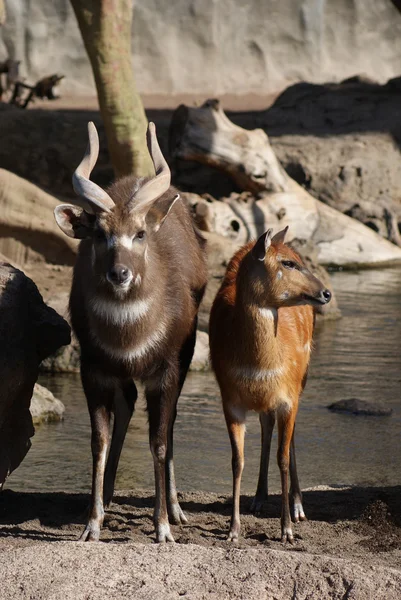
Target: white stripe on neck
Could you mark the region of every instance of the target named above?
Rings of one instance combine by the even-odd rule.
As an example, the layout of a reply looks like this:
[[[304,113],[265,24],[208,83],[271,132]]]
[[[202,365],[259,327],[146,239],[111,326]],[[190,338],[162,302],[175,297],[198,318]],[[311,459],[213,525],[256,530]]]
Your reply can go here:
[[[149,298],[141,300],[125,301],[116,302],[112,300],[96,297],[90,301],[91,308],[98,318],[99,317],[110,323],[117,325],[122,325],[126,323],[134,323],[146,316],[153,302],[153,298]]]
[[[128,348],[115,347],[101,340],[93,332],[93,336],[98,346],[108,355],[115,359],[123,360],[125,362],[129,362],[140,359],[153,350],[154,350],[164,341],[167,330],[166,324],[162,322],[158,328],[141,343]]]
[[[283,375],[284,371],[283,367],[279,367],[274,369],[258,369],[257,367],[247,366],[243,366],[241,367],[232,367],[231,370],[232,373],[235,378],[243,380],[264,381],[268,381],[279,377]]]
[[[277,317],[277,309],[275,308],[270,308],[258,307],[258,311],[261,316],[269,320],[274,321]]]

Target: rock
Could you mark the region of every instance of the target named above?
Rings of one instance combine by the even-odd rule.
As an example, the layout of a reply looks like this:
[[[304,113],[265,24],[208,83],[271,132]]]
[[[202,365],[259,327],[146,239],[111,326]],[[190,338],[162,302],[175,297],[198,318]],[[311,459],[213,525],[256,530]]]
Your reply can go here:
[[[18,467],[30,448],[30,439],[34,433],[31,414],[29,408],[35,382],[37,378],[40,362],[62,345],[70,343],[70,329],[67,323],[52,309],[45,304],[34,283],[20,271],[3,262],[0,266],[0,301],[2,317],[0,321],[0,489],[9,473]]]
[[[269,138],[262,129],[247,130],[231,122],[216,100],[208,100],[199,108],[180,106],[173,116],[170,133],[170,148],[174,158],[194,161],[214,167],[227,174],[248,193],[239,195],[233,194],[224,200],[224,204],[214,203],[209,195],[196,204],[192,195],[189,200],[193,206],[198,224],[206,230],[228,235],[242,243],[256,237],[269,227],[289,227],[288,240],[295,238],[313,241],[317,247],[317,259],[320,264],[349,268],[401,264],[401,249],[379,236],[375,231],[352,218],[317,200],[282,170],[269,143]],[[258,190],[258,196],[253,198],[249,191],[255,194]]]
[[[80,347],[77,339],[72,331],[71,342],[68,346],[63,346],[50,356],[43,360],[40,366],[40,372],[57,373],[80,373]]]
[[[58,421],[62,420],[65,408],[62,402],[56,398],[54,396],[51,391],[36,383],[34,387],[33,394],[30,406],[30,411],[34,425],[50,421]]]
[[[133,56],[140,93],[172,95],[206,96],[212,94],[265,95],[282,88],[292,81],[311,81],[315,83],[327,80],[339,81],[360,72],[382,81],[399,74],[399,57],[401,53],[401,21],[397,10],[389,0],[342,1],[339,9],[338,2],[317,3],[313,0],[279,2],[272,0],[233,0],[229,11],[223,2],[175,2],[168,5],[162,0],[136,0],[132,32]],[[58,70],[66,76],[62,93],[95,95],[93,77],[71,5],[63,0],[37,0],[32,3],[13,0],[6,0],[7,20],[0,30],[0,61],[8,57],[22,60],[21,71],[31,84],[44,75]]]
[[[275,153],[289,175],[320,200],[371,227],[382,236],[400,245],[401,239],[397,226],[401,221],[401,197],[400,150],[398,142],[400,135],[400,124],[394,117],[398,110],[400,99],[399,81],[390,81],[384,85],[355,78],[354,80],[335,84],[314,85],[302,83],[289,87],[280,95],[269,109],[258,115],[257,125],[267,131]]]
[[[356,398],[350,398],[333,403],[328,406],[329,410],[336,412],[346,413],[355,415],[372,416],[390,416],[393,412],[391,408],[387,408],[379,403],[372,403]]]
[[[8,257],[11,262],[16,262],[23,267],[28,261],[47,261],[52,263],[73,264],[77,243],[61,233],[54,221],[53,211],[59,201],[34,185],[6,170],[0,168],[0,251]]]
[[[79,343],[73,331],[71,331],[71,343],[67,346],[63,346],[56,350],[56,352],[49,356],[40,364],[40,372],[61,373],[80,373],[80,348]],[[68,308],[70,292],[65,291],[52,294],[46,298],[47,304],[51,307],[69,323],[70,323],[69,309]]]
[[[203,331],[198,331],[197,334],[196,343],[193,358],[191,363],[190,370],[195,371],[205,371],[210,369],[209,352],[209,338],[208,334]]]

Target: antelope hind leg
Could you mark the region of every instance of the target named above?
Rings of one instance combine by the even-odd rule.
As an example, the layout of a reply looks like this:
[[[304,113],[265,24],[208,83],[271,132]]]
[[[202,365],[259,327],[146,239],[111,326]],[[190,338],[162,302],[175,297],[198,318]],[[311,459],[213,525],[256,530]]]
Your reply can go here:
[[[261,446],[260,467],[257,488],[256,492],[250,507],[251,512],[257,514],[262,513],[266,505],[268,498],[268,473],[270,453],[272,435],[275,423],[275,412],[273,411],[264,413],[260,413],[259,417],[261,428]]]
[[[291,441],[290,452],[290,479],[291,483],[290,494],[293,510],[294,523],[295,522],[303,521],[307,520],[304,511],[302,501],[302,494],[299,483],[297,472],[295,449],[295,426],[293,434]]]

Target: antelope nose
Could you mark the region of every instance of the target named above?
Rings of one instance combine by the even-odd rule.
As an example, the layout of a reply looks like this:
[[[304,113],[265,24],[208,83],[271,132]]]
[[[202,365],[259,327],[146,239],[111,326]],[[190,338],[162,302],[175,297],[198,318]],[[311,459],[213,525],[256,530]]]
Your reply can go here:
[[[329,289],[326,289],[321,292],[321,294],[322,300],[326,303],[328,303],[331,299],[332,295]]]
[[[129,268],[124,265],[118,264],[110,269],[107,275],[107,279],[114,285],[122,285],[128,282],[132,278],[132,274]]]

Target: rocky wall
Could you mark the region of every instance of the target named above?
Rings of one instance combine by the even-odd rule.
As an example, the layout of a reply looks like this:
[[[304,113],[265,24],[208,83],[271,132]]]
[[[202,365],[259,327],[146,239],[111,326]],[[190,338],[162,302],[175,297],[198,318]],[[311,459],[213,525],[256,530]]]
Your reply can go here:
[[[390,0],[177,0],[168,3],[163,0],[136,0],[132,35],[134,64],[139,90],[145,94],[179,95],[184,94],[207,96],[229,94],[267,94],[282,88],[294,81],[304,80],[315,82],[344,79],[357,73],[363,73],[382,82],[400,73],[401,37],[401,16]],[[55,71],[65,74],[64,93],[94,94],[94,87],[92,75],[69,0],[6,0],[7,22],[0,30],[0,61],[7,56],[23,61],[23,73],[30,82]]]

